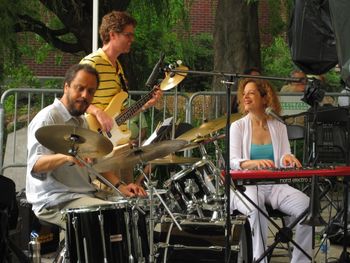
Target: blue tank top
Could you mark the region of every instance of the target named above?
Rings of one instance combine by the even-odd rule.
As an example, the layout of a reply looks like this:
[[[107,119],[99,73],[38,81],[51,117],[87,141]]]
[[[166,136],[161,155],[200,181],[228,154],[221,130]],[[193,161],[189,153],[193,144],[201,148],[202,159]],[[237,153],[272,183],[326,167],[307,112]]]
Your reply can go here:
[[[250,159],[253,160],[264,159],[268,159],[274,161],[274,156],[272,144],[260,145],[255,144],[251,144]]]

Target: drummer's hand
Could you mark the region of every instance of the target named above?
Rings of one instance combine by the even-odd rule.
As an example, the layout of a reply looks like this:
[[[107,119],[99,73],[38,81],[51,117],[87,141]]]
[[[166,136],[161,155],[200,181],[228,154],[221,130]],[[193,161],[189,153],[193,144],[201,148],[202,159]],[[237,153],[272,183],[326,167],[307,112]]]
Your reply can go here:
[[[299,161],[294,155],[290,154],[286,154],[283,159],[282,162],[282,164],[286,167],[298,167],[298,168],[302,167],[301,163]]]
[[[97,120],[101,126],[102,130],[107,132],[111,130],[113,127],[114,121],[113,123],[113,118],[112,118],[104,111],[100,109],[95,112],[95,116]]]
[[[80,167],[82,167],[85,165],[78,160],[78,159],[73,156],[69,155],[65,155],[66,162],[70,164],[72,166],[76,164],[77,165]]]
[[[146,191],[140,186],[132,183],[131,184],[125,185],[120,185],[118,189],[125,195],[128,197],[139,196],[145,196],[147,195]]]

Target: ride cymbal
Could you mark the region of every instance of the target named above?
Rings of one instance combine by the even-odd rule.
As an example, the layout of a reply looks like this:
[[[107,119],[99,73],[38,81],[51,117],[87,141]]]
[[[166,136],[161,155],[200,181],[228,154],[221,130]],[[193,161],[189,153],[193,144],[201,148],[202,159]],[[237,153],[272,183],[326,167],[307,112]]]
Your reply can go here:
[[[102,135],[93,131],[84,128],[67,125],[49,125],[40,128],[35,132],[35,136],[40,143],[47,148],[56,153],[71,155],[77,155],[82,158],[94,158],[106,155],[112,151],[113,147],[112,143],[108,139]]]
[[[100,158],[97,162],[93,167],[97,172],[104,172],[113,170],[118,169],[132,167],[138,163],[143,163],[148,162],[157,158],[161,158],[165,156],[182,148],[187,142],[183,140],[170,140],[168,141],[164,141],[153,143],[149,145],[135,148],[132,149],[128,152],[124,152],[121,156],[117,155]]]
[[[198,127],[192,129],[184,133],[175,139],[179,139],[188,141],[197,140],[207,135],[215,132],[225,127],[226,123],[226,116],[222,116],[222,117],[206,122],[202,124]],[[235,113],[230,116],[231,123],[241,118],[241,114]]]
[[[160,87],[161,90],[167,90],[171,89],[177,85],[186,77],[187,73],[179,72],[166,72],[165,75],[166,75],[163,81],[161,82]],[[181,65],[174,69],[176,70],[187,71],[188,69],[188,67]]]

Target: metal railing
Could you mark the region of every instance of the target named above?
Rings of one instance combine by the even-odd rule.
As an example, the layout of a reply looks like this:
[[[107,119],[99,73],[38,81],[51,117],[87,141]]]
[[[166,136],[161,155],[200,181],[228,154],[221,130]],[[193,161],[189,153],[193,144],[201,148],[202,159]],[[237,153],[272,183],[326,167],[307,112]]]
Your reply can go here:
[[[17,132],[21,127],[27,127],[30,121],[39,110],[52,103],[53,99],[62,95],[62,89],[44,89],[22,88],[8,89],[2,94],[0,102],[0,144],[1,148],[0,155],[0,166],[1,172],[10,167],[25,167],[27,163],[17,162],[16,158]],[[226,92],[201,91],[189,95],[185,93],[178,93],[176,88],[174,92],[164,92],[163,97],[157,105],[150,110],[150,122],[148,124],[152,133],[159,121],[163,121],[166,117],[173,116],[175,123],[182,122],[186,122],[196,126],[194,123],[200,123],[204,120],[219,117],[221,106],[219,97],[226,96]],[[11,162],[3,166],[6,140],[7,146],[12,148]],[[147,91],[129,91],[130,98],[134,99],[148,93]],[[280,96],[289,97],[300,96],[303,94],[293,93],[279,93]],[[339,93],[327,93],[326,95],[336,98],[339,96],[350,96]],[[9,145],[7,138],[8,133],[12,133],[12,140]],[[26,148],[26,144],[21,146]]]

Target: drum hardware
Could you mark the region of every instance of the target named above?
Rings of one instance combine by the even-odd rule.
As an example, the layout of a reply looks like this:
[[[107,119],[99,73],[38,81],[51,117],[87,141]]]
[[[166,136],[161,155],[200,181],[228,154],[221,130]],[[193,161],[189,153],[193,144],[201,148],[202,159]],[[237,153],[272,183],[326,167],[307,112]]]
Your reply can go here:
[[[105,231],[104,230],[104,219],[102,214],[100,210],[100,214],[98,215],[98,219],[100,227],[101,238],[102,242],[102,248],[104,260],[105,263],[107,262],[107,255],[106,248],[106,244],[104,236]],[[85,258],[87,258],[86,256]]]
[[[77,223],[78,225],[77,219],[78,218],[74,217],[73,216],[72,223],[76,237],[80,236],[78,234],[78,228]],[[80,239],[76,238],[76,244],[77,252],[78,262],[82,262],[81,260],[81,256],[79,248],[80,246],[79,240]],[[66,238],[68,241],[67,235]]]
[[[138,224],[139,217],[138,212],[132,209],[132,223],[134,227],[132,229],[133,238],[135,250],[136,250],[137,262],[144,262],[144,257],[142,253],[142,246],[140,238],[138,235],[138,231],[137,231],[136,227]]]
[[[126,231],[127,237],[127,242],[128,250],[131,251],[131,237],[129,231]],[[125,224],[128,226],[130,225],[130,220],[129,213],[125,212],[124,213]],[[132,253],[129,253],[129,258],[128,256],[129,263],[133,263],[134,261],[134,259]]]
[[[155,194],[158,198],[164,207],[171,218],[178,228],[178,229],[182,231],[182,229],[180,225],[176,220],[174,216],[158,192],[151,180],[152,175],[150,173],[149,178],[148,178],[142,168],[142,165],[137,165],[136,168],[143,176],[145,180],[144,184],[147,188],[149,192],[150,207],[149,220],[149,243],[150,247],[149,260],[150,263],[153,263],[155,258],[155,253],[153,229],[155,228],[154,218],[153,207],[154,209],[153,201],[154,203],[153,195]]]
[[[164,226],[160,229],[159,236],[160,241],[155,245],[160,252],[162,263],[169,262],[180,262],[178,261],[172,261],[174,254],[182,253],[193,256],[203,257],[204,261],[212,259],[216,262],[222,262],[220,258],[225,250],[224,241],[225,221],[212,222],[207,219],[193,219],[183,218],[183,215],[180,223],[184,230],[180,232],[173,228],[173,222],[168,218],[164,218],[163,221]],[[242,256],[242,262],[252,262],[251,253],[251,240],[249,223],[246,216],[239,215],[232,218],[231,222],[233,226],[230,234],[230,250],[235,253],[235,255],[230,262],[239,262],[235,260],[240,256]],[[212,252],[218,252],[218,254],[209,254]],[[210,256],[215,258],[207,258],[206,255]],[[173,252],[173,254],[169,254],[169,250]],[[165,233],[165,240],[163,239]]]

